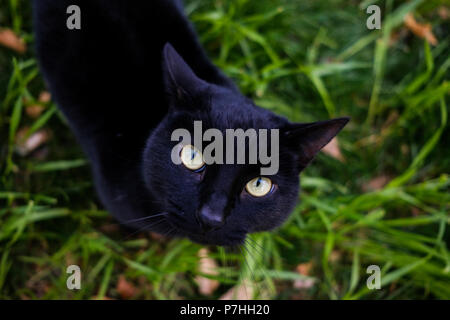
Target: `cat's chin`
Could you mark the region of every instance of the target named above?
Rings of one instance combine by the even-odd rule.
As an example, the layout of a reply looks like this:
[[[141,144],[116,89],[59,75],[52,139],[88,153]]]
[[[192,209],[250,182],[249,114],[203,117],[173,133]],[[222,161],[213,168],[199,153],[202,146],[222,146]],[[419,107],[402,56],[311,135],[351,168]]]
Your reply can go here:
[[[191,234],[186,236],[192,241],[200,244],[207,245],[212,245],[223,246],[227,247],[238,246],[244,244],[246,236],[245,234],[241,236],[233,237],[222,237],[211,235],[193,235]]]
[[[207,232],[203,232],[199,226],[196,226],[188,222],[183,214],[178,214],[172,213],[165,216],[166,220],[173,228],[177,230],[177,236],[189,238],[192,241],[201,244],[206,245],[229,246],[235,246],[243,244],[246,238],[247,231],[242,229],[236,230],[229,230],[233,228],[225,226],[221,228]]]

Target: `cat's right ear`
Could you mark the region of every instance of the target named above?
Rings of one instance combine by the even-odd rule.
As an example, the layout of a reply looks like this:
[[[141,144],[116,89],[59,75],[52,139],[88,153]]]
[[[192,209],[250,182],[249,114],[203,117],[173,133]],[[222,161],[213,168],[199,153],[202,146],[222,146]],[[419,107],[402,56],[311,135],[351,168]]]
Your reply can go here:
[[[203,90],[208,86],[207,82],[197,77],[191,68],[177,52],[170,43],[166,43],[163,50],[163,73],[165,88],[168,95],[172,103],[177,104],[185,102],[190,97],[194,96]]]
[[[332,140],[344,127],[350,119],[349,117],[342,117],[329,120],[310,123],[301,123],[290,125],[286,128],[284,128],[284,133],[285,141],[298,152],[299,158],[299,166],[300,170],[306,167],[320,150]]]

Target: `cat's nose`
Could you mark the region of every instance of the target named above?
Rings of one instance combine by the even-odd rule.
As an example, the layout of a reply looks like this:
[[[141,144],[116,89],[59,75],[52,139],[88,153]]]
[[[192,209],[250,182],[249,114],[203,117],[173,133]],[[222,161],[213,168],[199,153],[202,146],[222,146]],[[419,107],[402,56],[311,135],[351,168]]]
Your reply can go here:
[[[203,228],[205,231],[209,231],[209,230],[221,227],[224,223],[224,215],[216,210],[214,210],[209,206],[204,204],[199,213],[199,217]]]

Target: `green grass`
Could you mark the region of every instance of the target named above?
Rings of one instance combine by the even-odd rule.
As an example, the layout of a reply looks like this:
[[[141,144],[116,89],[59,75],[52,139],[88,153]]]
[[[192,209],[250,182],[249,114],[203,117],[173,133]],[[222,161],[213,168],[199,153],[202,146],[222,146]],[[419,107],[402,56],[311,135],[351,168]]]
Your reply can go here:
[[[448,5],[447,1],[388,1],[294,0],[222,1],[190,0],[185,7],[213,61],[237,82],[244,93],[253,97],[256,103],[294,121],[313,121],[338,116],[351,116],[352,120],[338,138],[345,163],[322,153],[302,175],[301,201],[288,221],[275,232],[255,234],[241,251],[226,252],[221,248],[210,248],[211,255],[219,264],[217,279],[221,285],[209,298],[217,298],[238,282],[254,287],[254,298],[353,299],[450,299],[449,207],[450,203],[450,148],[448,114],[450,51],[449,20],[443,20],[437,13],[440,6]],[[129,236],[133,231],[122,230],[101,206],[95,194],[90,173],[83,154],[61,115],[52,102],[42,104],[45,109],[39,118],[33,120],[24,113],[25,106],[35,101],[45,87],[33,54],[29,1],[0,0],[0,26],[11,28],[25,39],[30,49],[22,56],[0,46],[0,299],[60,299],[119,298],[116,286],[120,274],[139,289],[133,298],[158,299],[202,298],[194,280],[199,273],[197,252],[202,247],[185,240],[153,239],[144,233]],[[30,127],[29,133],[44,129],[52,132],[41,155],[20,156],[16,151],[17,132],[24,127]],[[439,42],[435,47],[404,30],[403,16],[412,11],[418,21],[429,21]],[[382,30],[369,31],[365,26],[365,6],[375,3],[382,7]],[[72,292],[66,288],[66,266],[78,263],[83,273],[82,290]],[[296,265],[307,262],[313,264],[309,276],[315,283],[308,289],[295,289],[293,282],[308,278],[296,272]],[[367,290],[368,265],[381,266],[381,290]],[[381,189],[366,191],[372,178],[385,176],[390,181]]]

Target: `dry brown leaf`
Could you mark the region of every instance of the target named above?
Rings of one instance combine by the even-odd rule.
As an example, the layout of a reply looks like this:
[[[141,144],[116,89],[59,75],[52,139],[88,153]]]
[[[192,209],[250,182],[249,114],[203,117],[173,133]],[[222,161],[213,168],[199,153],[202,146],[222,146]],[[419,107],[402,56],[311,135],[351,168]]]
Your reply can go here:
[[[336,262],[340,260],[342,255],[340,251],[336,250],[332,250],[332,251],[329,257],[329,261],[332,262]]]
[[[297,289],[308,289],[314,286],[315,280],[316,279],[311,278],[308,278],[304,279],[296,279],[294,282],[293,287]]]
[[[404,19],[405,26],[413,33],[418,37],[426,39],[427,42],[433,45],[437,45],[438,42],[432,31],[431,24],[427,23],[423,24],[417,22],[412,14],[407,14]]]
[[[26,46],[25,42],[16,35],[12,30],[8,29],[3,29],[1,30],[0,31],[0,45],[2,45],[22,54],[26,51]]]
[[[42,103],[47,103],[51,101],[51,94],[47,91],[42,91],[39,96],[38,101]]]
[[[114,223],[108,223],[110,224],[105,224],[100,226],[99,229],[104,233],[109,234],[118,232],[120,230],[119,225],[120,224]]]
[[[306,279],[296,279],[293,284],[294,288],[299,289],[306,289],[310,288],[314,285],[315,281],[314,279],[310,278]],[[305,276],[309,276],[313,265],[312,262],[305,262],[307,263],[303,263],[299,264],[296,268],[296,271],[300,274]]]
[[[250,300],[252,299],[254,294],[254,290],[252,284],[247,280],[243,280],[242,282],[236,285],[230,289],[224,294],[221,296],[219,300]]]
[[[25,112],[29,117],[34,118],[38,118],[46,108],[43,106],[51,101],[51,94],[47,91],[42,91],[39,96],[38,99],[38,103],[32,104],[24,98],[24,102],[26,106],[25,108]]]
[[[394,45],[402,39],[403,39],[407,36],[408,32],[409,31],[405,28],[401,28],[399,31],[393,32],[391,34],[389,40],[389,46],[393,46]]]
[[[50,285],[46,279],[47,274],[48,270],[40,270],[39,272],[35,273],[30,277],[28,279],[25,283],[25,287],[30,290],[38,297],[43,297],[50,289]]]
[[[42,113],[45,108],[43,106],[39,105],[30,105],[25,108],[25,113],[30,117],[34,119],[39,117]]]
[[[151,239],[160,243],[166,243],[172,239],[168,236],[164,235],[154,232],[151,231],[147,233],[148,237]]]
[[[444,6],[440,6],[438,10],[438,15],[439,15],[441,19],[446,20],[450,18],[450,12],[449,8],[448,8]]]
[[[200,259],[198,268],[201,273],[209,275],[216,275],[218,274],[217,270],[218,266],[215,260],[208,256],[209,251],[205,248],[199,249],[198,255]],[[219,281],[211,279],[201,276],[197,276],[195,280],[199,288],[199,292],[203,295],[211,295],[220,285]]]
[[[345,160],[340,150],[338,143],[337,137],[334,137],[322,150],[324,153],[342,162],[345,162]]]
[[[152,240],[161,241],[163,241],[165,239],[163,235],[159,234],[160,233],[152,232],[150,230],[149,235]]]
[[[67,266],[73,265],[77,264],[77,262],[74,256],[71,252],[69,252],[65,254],[65,262]]]
[[[309,276],[312,268],[312,262],[305,262],[307,263],[302,263],[297,266],[296,269],[297,272],[302,275]]]
[[[120,275],[118,281],[116,289],[122,299],[129,299],[135,296],[137,292],[137,290],[135,286],[131,283],[126,280],[124,275]]]
[[[365,192],[379,190],[383,188],[391,179],[392,178],[386,175],[380,175],[380,176],[372,178],[368,183],[362,186],[363,191]]]
[[[16,150],[21,156],[25,156],[37,149],[39,147],[47,142],[50,136],[49,132],[46,130],[40,130],[34,133],[30,136],[26,138],[29,128],[26,127],[21,129],[17,132],[16,143]]]

